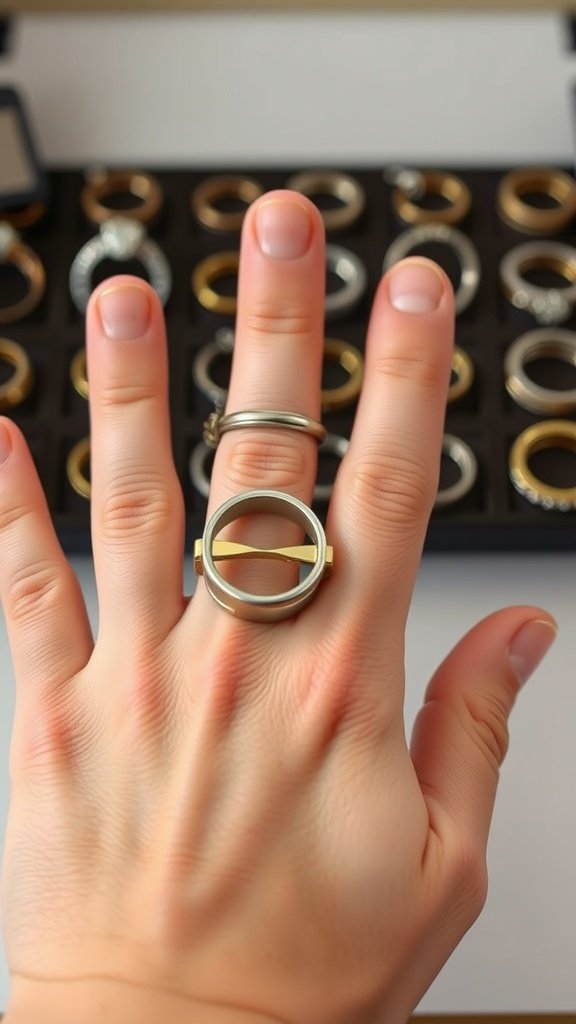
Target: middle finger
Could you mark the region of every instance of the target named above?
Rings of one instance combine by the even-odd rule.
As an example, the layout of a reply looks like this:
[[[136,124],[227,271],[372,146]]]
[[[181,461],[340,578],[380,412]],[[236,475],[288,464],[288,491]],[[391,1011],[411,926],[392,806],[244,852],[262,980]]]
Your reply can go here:
[[[325,274],[324,226],[319,211],[308,199],[291,191],[271,191],[251,206],[243,223],[238,291],[238,306],[233,363],[226,413],[262,409],[301,413],[314,419],[320,418],[320,392],[322,368]],[[226,499],[243,491],[263,488],[283,491],[309,504],[315,482],[318,442],[306,434],[287,429],[261,427],[230,431],[222,436],[214,462],[208,516]],[[299,528],[278,517],[259,515],[242,524],[240,533],[235,523],[227,535],[264,548],[299,542]],[[276,563],[256,561],[235,568],[235,578],[243,587],[263,593],[280,591],[293,583],[294,567]]]

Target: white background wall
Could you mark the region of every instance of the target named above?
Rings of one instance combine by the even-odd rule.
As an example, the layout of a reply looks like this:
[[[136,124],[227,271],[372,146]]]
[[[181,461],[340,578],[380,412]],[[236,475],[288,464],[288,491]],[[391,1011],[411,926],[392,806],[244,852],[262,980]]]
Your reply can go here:
[[[449,165],[458,163],[573,162],[573,139],[567,86],[576,65],[565,50],[564,27],[558,15],[219,15],[29,16],[19,23],[12,57],[0,62],[0,83],[15,83],[25,91],[46,161],[75,165],[94,160],[147,164],[168,163],[376,165],[398,159]],[[423,1012],[567,1011],[576,1009],[574,922],[576,918],[576,642],[574,638],[576,555],[426,556],[421,570],[408,631],[408,686],[406,720],[411,725],[430,671],[467,627],[494,608],[512,602],[535,602],[549,608],[561,624],[556,648],[523,693],[513,717],[511,749],[504,768],[489,852],[491,887],[486,909],[420,1006]],[[13,683],[5,631],[0,624],[0,750],[0,821],[4,824],[8,800],[7,755],[13,699]],[[96,609],[91,567],[88,559],[74,559],[95,622]],[[0,1006],[7,1004],[7,970],[0,960]]]

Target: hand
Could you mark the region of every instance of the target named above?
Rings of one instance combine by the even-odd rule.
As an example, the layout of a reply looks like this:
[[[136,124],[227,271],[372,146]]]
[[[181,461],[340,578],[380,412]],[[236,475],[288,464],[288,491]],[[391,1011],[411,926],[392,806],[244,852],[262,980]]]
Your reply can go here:
[[[141,280],[123,277],[104,282],[93,296],[86,316],[92,440],[92,532],[100,630],[94,643],[79,586],[56,540],[30,454],[15,424],[2,420],[0,431],[0,587],[17,681],[17,703],[10,759],[12,794],[4,863],[4,932],[13,988],[7,1020],[109,1020],[280,1021],[284,1024],[403,1022],[479,912],[486,894],[485,849],[510,712],[519,687],[555,636],[551,616],[537,608],[511,607],[480,623],[449,656],[430,683],[409,750],[403,728],[403,648],[405,623],[436,487],[453,336],[453,297],[447,277],[430,261],[414,257],[393,268],[378,286],[368,330],[365,381],[349,449],[338,474],[326,526],[336,568],[300,616],[270,626],[236,620],[214,603],[201,580],[191,602],[182,595],[183,499],[171,457],[164,325],[159,300]],[[323,330],[324,246],[321,216],[302,195],[270,192],[248,210],[243,229],[236,347],[227,411],[276,407],[318,417]],[[310,502],[315,474],[315,441],[295,432],[252,429],[223,435],[213,469],[210,512],[239,491],[267,486]],[[235,526],[234,536],[262,546],[294,543],[295,529],[279,518],[260,516]],[[233,567],[239,586],[279,590],[291,584],[293,567],[266,562]]]

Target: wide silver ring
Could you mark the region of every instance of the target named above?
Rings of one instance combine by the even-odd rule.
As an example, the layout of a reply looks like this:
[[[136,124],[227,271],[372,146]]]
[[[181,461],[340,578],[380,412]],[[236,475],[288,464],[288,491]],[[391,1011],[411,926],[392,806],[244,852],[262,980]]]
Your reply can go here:
[[[172,285],[172,275],[168,261],[161,249],[155,242],[147,237],[145,225],[127,217],[112,217],[100,225],[99,233],[89,240],[79,251],[74,259],[70,270],[69,281],[70,294],[78,311],[83,314],[86,310],[90,295],[93,289],[92,276],[95,269],[104,259],[111,259],[121,263],[135,258],[144,266],[150,282],[165,306],[170,294]]]
[[[346,316],[353,310],[363,296],[367,288],[368,280],[366,268],[360,257],[348,249],[338,245],[326,244],[326,271],[332,273],[342,281],[342,286],[335,291],[327,294],[325,300],[325,317],[329,320]]]
[[[576,303],[576,248],[561,242],[544,240],[533,242],[527,242],[515,247],[505,254],[500,265],[500,274],[503,291],[512,305],[531,314],[539,324],[550,325],[562,323],[570,317]],[[551,269],[556,271],[572,283],[563,288],[545,287],[533,284],[525,278],[524,274],[531,269]]]
[[[481,263],[476,247],[464,233],[450,225],[431,223],[418,225],[405,231],[394,240],[385,254],[382,268],[384,273],[395,264],[413,253],[417,247],[427,243],[439,243],[447,246],[455,252],[460,264],[460,280],[455,293],[455,311],[457,316],[468,308],[477,293],[481,276]]]
[[[570,413],[576,410],[576,388],[568,389],[557,389],[541,386],[528,376],[526,368],[529,363],[542,358],[557,359],[576,367],[576,332],[552,327],[538,329],[527,332],[515,340],[508,349],[504,361],[505,382],[507,391],[517,404],[531,412],[555,415]]]
[[[327,546],[325,532],[319,519],[304,503],[288,494],[271,490],[245,492],[231,498],[222,504],[207,522],[202,539],[202,570],[207,590],[216,603],[235,617],[255,622],[276,622],[294,615],[310,602],[326,571],[327,557]],[[302,527],[316,547],[316,557],[309,572],[295,587],[275,595],[252,594],[232,585],[218,572],[213,555],[213,543],[221,530],[235,520],[250,513],[270,513],[283,516]]]
[[[205,441],[201,441],[193,448],[189,461],[189,475],[192,483],[196,490],[203,498],[208,499],[210,488],[210,479],[207,469],[208,458],[214,454],[214,448],[207,445]],[[328,434],[318,447],[319,455],[325,454],[343,458],[349,446],[349,440],[342,436],[334,434]],[[313,501],[318,502],[329,502],[333,487],[333,483],[316,483],[313,494]]]
[[[443,508],[455,504],[468,494],[476,481],[478,473],[478,465],[476,457],[471,448],[460,438],[447,432],[442,439],[442,453],[455,462],[460,472],[460,476],[456,482],[450,486],[438,490],[433,509]]]

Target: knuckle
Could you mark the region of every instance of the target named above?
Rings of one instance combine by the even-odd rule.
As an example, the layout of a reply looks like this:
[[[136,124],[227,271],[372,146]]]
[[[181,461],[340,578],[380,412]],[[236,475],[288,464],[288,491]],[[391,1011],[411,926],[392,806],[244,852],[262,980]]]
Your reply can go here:
[[[128,534],[143,534],[152,535],[164,532],[173,517],[177,504],[165,484],[158,480],[154,480],[148,472],[142,471],[124,474],[121,480],[111,481],[102,498],[99,517],[102,531],[107,538],[124,537]]]
[[[509,743],[508,720],[508,710],[504,697],[495,692],[489,693],[480,693],[476,691],[462,695],[466,712],[472,724],[472,736],[489,764],[497,775],[506,755]]]
[[[246,329],[249,335],[257,339],[266,339],[274,335],[298,337],[308,336],[316,330],[317,326],[316,321],[309,311],[297,303],[280,306],[276,303],[264,301],[253,305],[248,314],[246,322]]]
[[[125,378],[119,379],[111,378],[102,384],[99,395],[99,405],[103,408],[115,408],[119,406],[150,402],[155,400],[158,394],[157,381],[138,380]]]
[[[0,533],[8,530],[13,526],[17,524],[21,524],[25,521],[33,516],[33,509],[23,504],[10,504],[0,508]]]
[[[296,438],[291,444],[279,438],[266,437],[262,431],[258,436],[239,441],[229,446],[225,459],[224,471],[229,482],[234,488],[261,485],[263,478],[271,488],[301,490],[310,475],[309,463],[303,446]]]
[[[384,522],[391,527],[413,527],[420,524],[429,513],[437,488],[437,479],[427,467],[410,456],[406,450],[401,453],[392,452],[373,454],[367,451],[361,457],[354,470],[350,497],[361,506],[364,519],[381,531]]]
[[[68,583],[59,567],[48,561],[42,561],[25,567],[15,572],[8,584],[5,603],[9,616],[16,622],[38,616],[57,607],[62,600],[68,588]]]
[[[431,351],[430,347],[415,346],[413,338],[400,336],[397,340],[397,346],[384,348],[375,355],[376,372],[389,379],[407,381],[412,385],[416,383],[420,391],[437,395],[439,391],[445,391],[447,385],[446,370],[443,362],[431,358]]]

